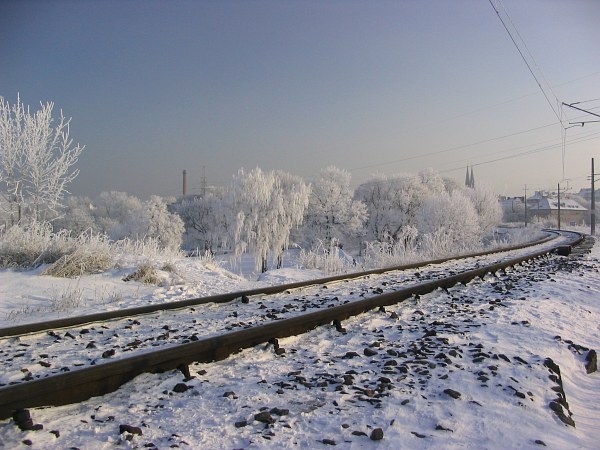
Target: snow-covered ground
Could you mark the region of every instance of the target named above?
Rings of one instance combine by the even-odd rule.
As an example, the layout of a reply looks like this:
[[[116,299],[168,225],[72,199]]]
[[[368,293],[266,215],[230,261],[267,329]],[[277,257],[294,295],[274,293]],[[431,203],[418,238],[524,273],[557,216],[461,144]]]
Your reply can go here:
[[[549,264],[533,263],[496,276],[405,302],[384,312],[376,310],[344,322],[345,334],[323,326],[307,334],[278,341],[285,353],[277,357],[272,346],[256,346],[221,362],[191,365],[192,379],[186,380],[180,372],[139,376],[116,392],[75,405],[31,410],[33,421],[44,426],[42,430],[21,432],[10,420],[0,422],[0,448],[18,448],[24,441],[33,448],[203,448],[325,448],[335,444],[339,448],[586,448],[600,448],[600,374],[585,374],[585,348],[600,350],[600,246],[596,245],[590,254],[578,260],[552,256]],[[249,288],[257,285],[216,265],[199,265],[190,260],[188,265],[177,266],[178,276],[187,283],[162,288],[128,285],[120,281],[126,270],[93,276],[86,283],[40,277],[31,272],[0,271],[0,301],[3,325],[70,314],[138,304]],[[560,367],[564,391],[576,428],[564,425],[548,405],[558,397],[547,357]],[[320,275],[285,268],[262,282],[277,283]],[[66,306],[70,291],[87,293],[71,312],[60,311],[60,304]],[[131,425],[130,432],[119,433],[122,425]],[[23,361],[24,370],[37,361]],[[56,308],[48,309],[48,301],[55,301]]]

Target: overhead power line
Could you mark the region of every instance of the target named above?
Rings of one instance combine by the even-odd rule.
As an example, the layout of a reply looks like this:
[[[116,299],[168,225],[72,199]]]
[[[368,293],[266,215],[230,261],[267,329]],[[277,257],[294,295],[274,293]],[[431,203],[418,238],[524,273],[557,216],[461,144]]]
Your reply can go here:
[[[479,141],[467,144],[456,146],[441,150],[415,155],[393,160],[389,160],[385,162],[377,163],[349,169],[350,171],[359,170],[382,166],[421,158],[454,151],[470,147],[503,139],[527,133],[556,125],[556,123],[549,124],[529,129],[509,134]]]
[[[563,127],[564,127],[561,117],[550,100],[545,90],[518,44],[492,0],[488,1],[496,13],[499,19],[510,38],[524,62],[543,94],[551,109]],[[534,58],[528,50],[516,27],[510,18],[505,7],[503,7],[504,13],[510,21],[512,26],[526,49],[529,56],[538,69],[539,71],[539,68],[535,62]],[[555,100],[559,103],[555,95]]]

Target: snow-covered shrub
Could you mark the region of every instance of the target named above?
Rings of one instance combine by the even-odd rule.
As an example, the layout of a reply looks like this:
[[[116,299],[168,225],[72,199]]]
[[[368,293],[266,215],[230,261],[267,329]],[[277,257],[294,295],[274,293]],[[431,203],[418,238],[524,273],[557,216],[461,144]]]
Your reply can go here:
[[[154,285],[160,285],[162,281],[159,276],[157,270],[152,264],[148,263],[144,263],[137,268],[134,272],[124,277],[122,281],[137,281],[145,284]]]
[[[42,275],[67,278],[72,278],[88,274],[101,273],[112,267],[114,260],[114,251],[110,241],[106,235],[96,234],[90,232],[83,233],[73,240],[72,246],[74,250],[61,257],[50,266],[42,272]]]
[[[385,267],[411,263],[420,259],[418,248],[418,231],[414,226],[407,225],[401,229],[401,231],[397,236],[397,240],[387,238],[382,241],[370,241],[366,243],[366,247],[363,258],[364,264],[368,267]]]
[[[335,241],[327,246],[323,243],[319,243],[310,250],[301,249],[298,259],[299,264],[306,269],[318,269],[330,274],[335,274],[342,273],[355,266],[356,261],[341,250]]]
[[[163,248],[159,240],[155,238],[135,239],[126,238],[115,242],[112,244],[115,254],[116,267],[124,267],[141,264],[139,263],[150,260],[159,261],[169,260],[184,257],[183,252],[178,248]]]
[[[11,227],[0,235],[0,267],[8,267],[33,268],[45,263],[51,263],[73,250],[74,246],[69,234],[65,232],[57,233],[52,233],[52,226],[47,222],[41,222],[33,221],[28,224],[22,226],[16,225]]]
[[[83,306],[85,302],[82,289],[78,287],[70,287],[65,290],[60,292],[57,291],[52,294],[50,300],[51,302],[50,307],[50,311],[57,312],[65,311]]]

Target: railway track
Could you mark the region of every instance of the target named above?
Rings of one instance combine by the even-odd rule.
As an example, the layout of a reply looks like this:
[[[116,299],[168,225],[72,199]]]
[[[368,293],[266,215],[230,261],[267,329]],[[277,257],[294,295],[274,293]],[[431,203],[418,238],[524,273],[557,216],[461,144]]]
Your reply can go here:
[[[165,311],[132,311],[137,315],[106,322],[107,318],[96,319],[96,324],[88,318],[75,318],[76,328],[58,330],[55,322],[51,328],[31,330],[16,327],[0,331],[3,336],[0,361],[7,370],[0,389],[0,420],[9,417],[15,410],[29,407],[72,403],[116,390],[119,386],[144,372],[158,372],[180,368],[185,374],[190,362],[206,362],[222,359],[239,350],[275,339],[299,334],[319,326],[335,322],[340,329],[344,319],[375,308],[388,306],[417,295],[422,295],[440,288],[447,288],[526,261],[580,242],[582,237],[572,233],[562,233],[561,237],[528,248],[495,254],[479,254],[461,262],[445,260],[403,267],[389,272],[375,271],[354,275],[351,281],[342,276],[274,288],[273,293],[267,289],[194,300],[192,305],[178,304],[176,309]],[[201,316],[210,310],[211,323],[202,322]],[[155,336],[142,341],[135,336],[148,336],[153,329]],[[61,360],[55,349],[60,349],[66,359]],[[220,306],[214,302],[230,302]]]

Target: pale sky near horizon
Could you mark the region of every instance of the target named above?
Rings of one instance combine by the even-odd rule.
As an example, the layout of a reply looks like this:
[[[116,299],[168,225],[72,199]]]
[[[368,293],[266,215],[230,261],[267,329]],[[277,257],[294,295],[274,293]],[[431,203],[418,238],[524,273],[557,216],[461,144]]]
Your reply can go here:
[[[102,191],[117,190],[140,196],[181,194],[182,169],[188,170],[188,192],[199,192],[204,166],[208,185],[227,185],[238,168],[280,169],[313,181],[320,169],[333,165],[350,171],[354,186],[376,173],[416,172],[431,167],[463,183],[466,165],[473,165],[476,183],[486,183],[499,194],[520,195],[526,183],[529,190],[554,188],[564,177],[575,191],[587,186],[591,158],[596,156],[600,173],[600,122],[567,129],[563,156],[560,122],[600,120],[558,104],[580,102],[579,107],[600,113],[600,0],[492,0],[516,37],[548,99],[540,89],[488,0],[357,1],[262,1],[21,1],[1,0],[0,5],[0,95],[14,104],[19,93],[23,102],[36,109],[40,101],[51,101],[71,119],[71,137],[87,147],[77,163],[81,175],[68,187],[73,194],[95,196]]]

